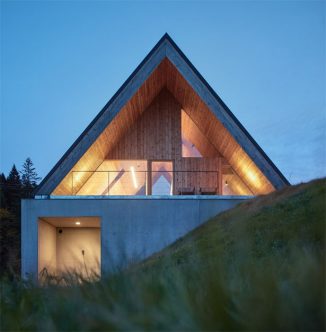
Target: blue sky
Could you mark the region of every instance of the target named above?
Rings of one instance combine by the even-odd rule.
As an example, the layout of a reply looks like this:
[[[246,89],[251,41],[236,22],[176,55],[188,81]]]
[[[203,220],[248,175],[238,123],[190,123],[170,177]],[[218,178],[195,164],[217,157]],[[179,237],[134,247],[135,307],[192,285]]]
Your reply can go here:
[[[294,183],[325,176],[326,87],[325,51],[326,45],[326,1],[303,1],[177,1],[128,2],[96,1],[1,1],[1,159],[0,170],[7,175],[13,163],[20,167],[27,156],[31,157],[40,176],[44,177],[106,103],[165,32],[168,32],[185,54],[289,180]]]

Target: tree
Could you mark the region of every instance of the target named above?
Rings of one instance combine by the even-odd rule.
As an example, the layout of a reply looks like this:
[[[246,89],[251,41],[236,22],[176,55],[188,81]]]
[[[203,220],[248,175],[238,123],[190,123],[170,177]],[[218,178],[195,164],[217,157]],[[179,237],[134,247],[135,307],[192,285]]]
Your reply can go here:
[[[28,157],[25,161],[22,167],[21,175],[22,175],[23,196],[26,197],[30,197],[33,191],[36,187],[38,182],[41,179],[38,175],[33,164],[32,160]]]

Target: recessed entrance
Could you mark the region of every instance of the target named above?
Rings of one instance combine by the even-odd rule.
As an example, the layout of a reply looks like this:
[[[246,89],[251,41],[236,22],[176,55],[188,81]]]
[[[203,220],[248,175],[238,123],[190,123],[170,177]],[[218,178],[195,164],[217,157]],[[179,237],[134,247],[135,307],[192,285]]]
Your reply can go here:
[[[50,275],[59,276],[66,273],[76,273],[86,278],[100,277],[101,265],[101,237],[100,218],[96,217],[40,217],[38,221],[38,268],[39,276]]]

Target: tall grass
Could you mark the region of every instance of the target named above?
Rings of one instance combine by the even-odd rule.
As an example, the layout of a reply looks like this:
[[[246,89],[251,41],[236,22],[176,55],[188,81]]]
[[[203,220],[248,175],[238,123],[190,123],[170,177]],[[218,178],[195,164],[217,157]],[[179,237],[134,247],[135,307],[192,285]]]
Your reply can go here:
[[[325,180],[292,188],[248,202],[211,220],[160,253],[141,263],[107,276],[102,276],[101,281],[83,279],[81,283],[72,277],[65,280],[65,285],[52,278],[45,279],[43,287],[35,286],[31,282],[18,280],[8,281],[3,278],[1,288],[1,330],[58,331],[106,331],[127,330],[131,331],[182,330],[222,330],[325,330]]]

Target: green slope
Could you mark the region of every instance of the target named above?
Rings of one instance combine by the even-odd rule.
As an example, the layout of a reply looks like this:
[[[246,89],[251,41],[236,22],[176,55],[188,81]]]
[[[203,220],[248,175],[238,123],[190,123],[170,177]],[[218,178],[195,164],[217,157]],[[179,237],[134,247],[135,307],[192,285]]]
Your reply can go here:
[[[289,187],[281,191],[247,201],[230,210],[218,215],[162,251],[147,260],[142,264],[144,268],[155,268],[162,264],[185,265],[198,264],[202,266],[214,264],[227,263],[249,259],[263,265],[264,259],[281,256],[285,261],[291,253],[300,251],[307,252],[320,253],[324,250],[325,240],[326,198],[326,179],[321,179],[305,184]]]
[[[164,250],[143,262],[113,276],[104,278],[99,282],[79,285],[72,282],[69,287],[62,288],[50,282],[48,287],[40,288],[19,281],[11,282],[2,279],[1,297],[1,330],[31,330],[35,331],[90,330],[168,331],[239,330],[259,331],[264,330],[325,330],[325,226],[326,180],[317,180],[310,183],[288,188],[282,191],[248,201],[231,210],[217,216]]]
[[[325,330],[325,253],[326,197],[326,180],[322,179],[292,187],[242,203],[235,208],[213,218],[181,239],[136,267],[136,270],[149,271],[153,273],[170,275],[176,270],[179,278],[189,287],[187,293],[194,291],[194,298],[190,301],[196,310],[196,315],[202,329],[293,330]]]

